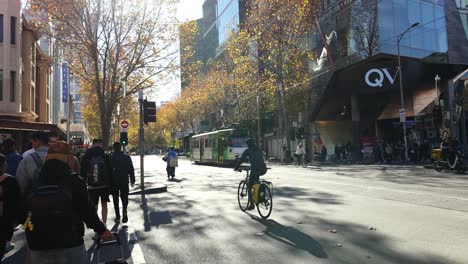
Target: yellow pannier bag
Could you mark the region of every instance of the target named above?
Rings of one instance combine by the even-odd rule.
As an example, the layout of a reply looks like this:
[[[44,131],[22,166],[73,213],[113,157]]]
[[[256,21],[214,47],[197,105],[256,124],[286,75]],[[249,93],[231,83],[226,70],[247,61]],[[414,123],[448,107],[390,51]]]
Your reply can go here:
[[[252,199],[255,204],[258,203],[259,194],[260,184],[254,184],[252,188]]]

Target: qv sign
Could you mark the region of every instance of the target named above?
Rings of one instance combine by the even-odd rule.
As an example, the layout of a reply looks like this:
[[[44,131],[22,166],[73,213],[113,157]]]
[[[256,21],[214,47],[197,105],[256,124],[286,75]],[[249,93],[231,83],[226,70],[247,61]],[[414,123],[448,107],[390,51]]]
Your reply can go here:
[[[397,68],[396,72],[393,77],[387,68],[383,68],[381,69],[373,68],[375,69],[371,69],[366,73],[365,78],[366,83],[371,87],[383,87],[384,83],[386,79],[390,82],[391,85],[393,85],[397,76],[399,72],[399,68]]]

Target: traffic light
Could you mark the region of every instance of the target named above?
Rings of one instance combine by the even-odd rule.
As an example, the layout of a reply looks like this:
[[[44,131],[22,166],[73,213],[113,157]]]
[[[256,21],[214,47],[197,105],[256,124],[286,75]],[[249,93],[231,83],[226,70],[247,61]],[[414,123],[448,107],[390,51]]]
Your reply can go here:
[[[150,122],[156,122],[156,104],[155,102],[147,101],[146,98],[143,102],[143,121],[146,125]]]
[[[305,128],[303,127],[299,127],[296,132],[296,137],[299,139],[304,139],[305,137]]]
[[[120,132],[120,142],[122,146],[127,146],[128,144],[128,133],[126,132]]]

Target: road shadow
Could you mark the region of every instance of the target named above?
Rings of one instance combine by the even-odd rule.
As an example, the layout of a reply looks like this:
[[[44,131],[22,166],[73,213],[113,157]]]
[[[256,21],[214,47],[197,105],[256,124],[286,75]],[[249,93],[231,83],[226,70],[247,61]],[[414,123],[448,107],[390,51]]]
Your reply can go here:
[[[149,218],[152,226],[156,226],[156,228],[159,228],[160,225],[165,225],[172,224],[172,217],[169,211],[164,211],[162,212],[150,212],[149,214]]]
[[[318,258],[328,258],[328,255],[318,241],[306,234],[292,227],[284,226],[274,220],[270,219],[265,220],[256,216],[246,212],[252,219],[260,223],[267,228],[263,231],[264,235],[265,235],[294,248],[306,251],[312,255]]]
[[[367,226],[345,222],[331,222],[325,219],[317,219],[313,223],[313,225],[325,231],[328,229],[335,229],[337,233],[332,233],[328,232],[319,240],[332,249],[330,253],[332,263],[349,263],[351,259],[353,263],[400,263],[423,264],[431,263],[432,264],[442,264],[453,263],[453,261],[436,255],[429,249],[425,252],[414,252],[408,253],[397,249],[396,244],[402,242],[394,240],[388,236],[381,233],[378,229],[372,230]]]
[[[319,204],[337,205],[344,204],[344,201],[334,194],[328,192],[320,191],[315,191],[312,189],[308,189],[297,187],[274,187],[273,192],[274,197],[288,198],[290,199],[307,201],[308,202],[313,202]]]

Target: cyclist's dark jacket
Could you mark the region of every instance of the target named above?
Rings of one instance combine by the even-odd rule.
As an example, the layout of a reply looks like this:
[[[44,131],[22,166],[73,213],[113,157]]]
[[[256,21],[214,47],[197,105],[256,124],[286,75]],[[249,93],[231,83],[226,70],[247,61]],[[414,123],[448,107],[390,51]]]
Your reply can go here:
[[[267,169],[266,165],[263,158],[263,154],[261,150],[257,147],[250,147],[244,151],[242,155],[238,161],[236,165],[236,170],[239,169],[240,165],[244,162],[247,156],[248,156],[250,161],[251,167],[251,175],[263,175],[266,173]]]

